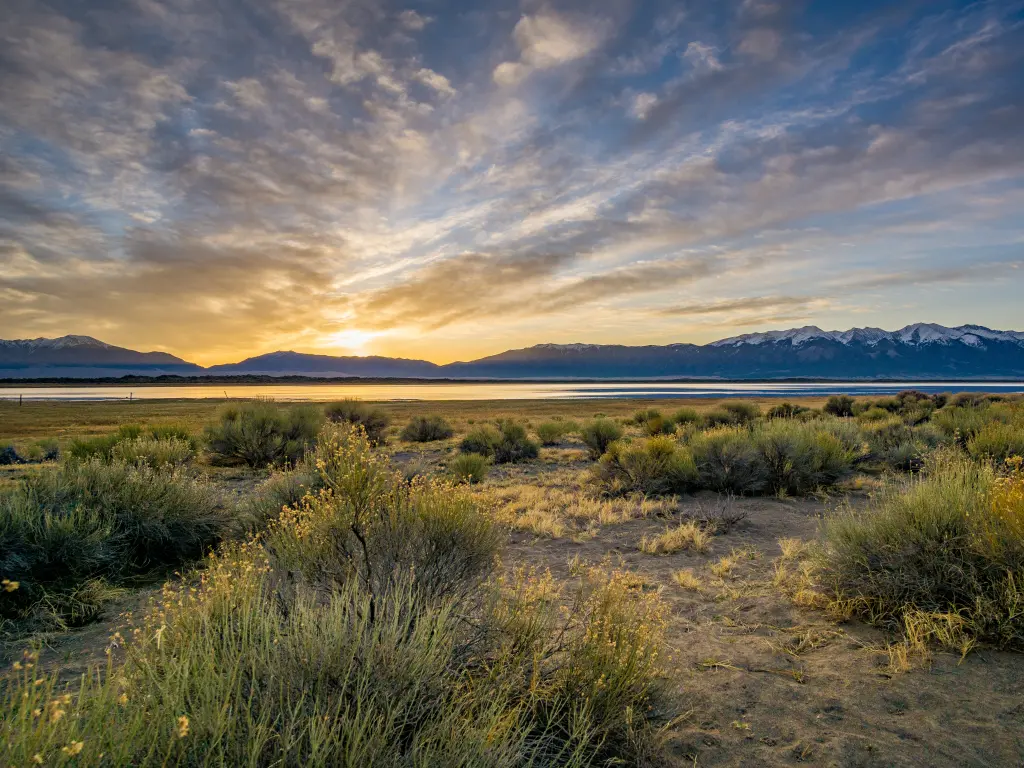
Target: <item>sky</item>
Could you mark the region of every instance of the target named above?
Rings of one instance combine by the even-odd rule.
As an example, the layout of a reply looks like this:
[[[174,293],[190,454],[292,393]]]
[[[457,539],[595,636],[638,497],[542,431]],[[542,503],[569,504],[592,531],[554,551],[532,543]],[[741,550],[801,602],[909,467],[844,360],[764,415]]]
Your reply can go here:
[[[829,330],[872,325],[890,330],[918,321],[1024,329],[1024,2],[712,0],[395,0],[4,0],[0,33],[0,339],[83,334],[135,349],[167,351],[203,365],[282,349],[335,354],[378,354],[450,362],[540,343],[702,343],[746,332],[815,324]]]

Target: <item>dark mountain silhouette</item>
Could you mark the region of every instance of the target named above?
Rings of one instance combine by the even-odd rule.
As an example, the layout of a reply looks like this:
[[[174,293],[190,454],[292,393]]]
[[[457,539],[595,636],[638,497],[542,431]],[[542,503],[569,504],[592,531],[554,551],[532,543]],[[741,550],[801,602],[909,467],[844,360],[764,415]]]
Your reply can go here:
[[[89,378],[130,374],[155,375],[169,374],[188,375],[204,372],[201,367],[164,352],[140,352],[110,345],[88,336],[69,336],[55,338],[40,338],[29,340],[0,340],[0,378],[33,378],[55,376],[75,378]]]
[[[683,344],[644,346],[575,344],[542,344],[469,361],[440,365],[421,360],[378,357],[340,357],[289,352],[276,352],[205,369],[161,352],[139,353],[79,336],[0,343],[0,378],[24,378],[46,376],[88,377],[138,374],[315,376],[320,377],[497,379],[576,379],[711,378],[736,379],[805,378],[846,379],[971,379],[1024,378],[1024,332],[997,331],[973,324],[951,328],[933,324],[915,324],[890,333],[874,327],[828,332],[814,326],[738,336],[703,345]]]

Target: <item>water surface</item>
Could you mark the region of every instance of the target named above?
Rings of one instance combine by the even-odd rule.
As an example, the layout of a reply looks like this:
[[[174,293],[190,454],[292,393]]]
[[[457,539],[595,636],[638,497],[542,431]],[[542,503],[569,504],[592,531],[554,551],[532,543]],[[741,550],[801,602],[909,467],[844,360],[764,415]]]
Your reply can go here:
[[[182,385],[18,386],[0,387],[0,399],[71,401],[147,399],[185,399],[264,398],[280,401],[326,401],[351,398],[373,401],[430,400],[486,400],[729,397],[786,397],[819,396],[841,393],[856,395],[882,395],[912,389],[928,392],[978,391],[1008,393],[1024,392],[1024,382],[726,382],[617,382],[590,383],[561,382],[543,383],[496,382],[490,383],[376,383],[251,385]]]

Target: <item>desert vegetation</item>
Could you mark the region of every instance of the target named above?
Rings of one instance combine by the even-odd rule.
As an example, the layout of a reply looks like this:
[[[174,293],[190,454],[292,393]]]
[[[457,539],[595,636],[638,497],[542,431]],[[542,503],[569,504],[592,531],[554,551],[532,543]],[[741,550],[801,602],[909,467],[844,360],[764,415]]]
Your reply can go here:
[[[137,413],[124,425],[0,433],[17,460],[0,472],[0,650],[12,666],[0,678],[0,755],[11,764],[97,764],[292,763],[523,765],[691,764],[710,747],[704,722],[716,721],[717,742],[752,760],[787,732],[786,755],[841,754],[814,741],[798,715],[750,742],[743,734],[759,725],[734,712],[734,701],[752,674],[800,687],[778,697],[782,712],[809,696],[839,695],[830,669],[857,670],[859,690],[879,680],[914,679],[943,702],[950,677],[913,676],[950,658],[981,693],[996,668],[1007,691],[1019,682],[1024,572],[1024,402],[1012,397],[938,396],[909,392],[890,397],[791,403],[551,404],[485,411],[432,405],[230,403],[196,417],[171,407],[150,424]],[[59,649],[91,634],[98,627],[92,660],[67,671]],[[1005,755],[1024,745],[1009,732],[990,734],[989,748]],[[903,754],[895,738],[882,754]],[[694,694],[704,710],[694,721]]]

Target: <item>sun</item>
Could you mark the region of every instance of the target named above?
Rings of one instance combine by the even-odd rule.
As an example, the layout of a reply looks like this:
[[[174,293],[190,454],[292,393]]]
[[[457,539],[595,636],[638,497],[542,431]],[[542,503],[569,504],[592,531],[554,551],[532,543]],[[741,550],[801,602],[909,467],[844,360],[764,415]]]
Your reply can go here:
[[[356,329],[346,329],[324,337],[322,346],[327,347],[343,348],[347,351],[360,355],[365,354],[367,345],[380,334]]]

